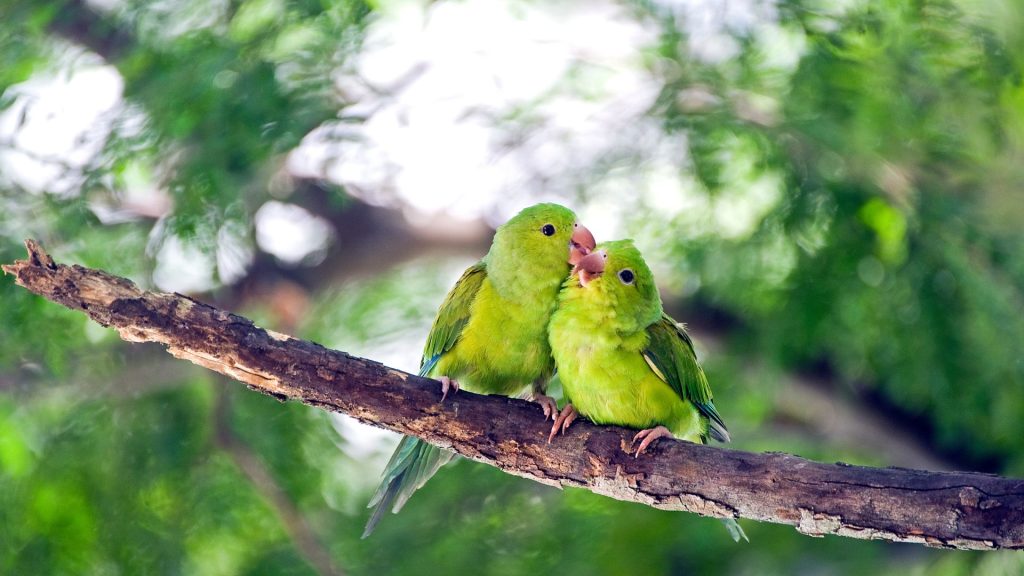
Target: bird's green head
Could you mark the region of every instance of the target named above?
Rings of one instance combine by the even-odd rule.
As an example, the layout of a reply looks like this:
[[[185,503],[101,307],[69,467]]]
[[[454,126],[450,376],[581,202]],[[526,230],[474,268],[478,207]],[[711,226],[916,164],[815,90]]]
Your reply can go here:
[[[659,319],[662,314],[661,299],[651,271],[633,241],[628,239],[602,243],[591,253],[580,260],[574,267],[565,287],[577,298],[585,300],[592,305],[607,308],[603,313],[622,331],[634,331],[642,329]]]
[[[525,208],[499,228],[496,232],[492,246],[487,256],[488,270],[491,275],[525,276],[529,278],[530,273],[554,277],[560,283],[568,272],[570,264],[575,264],[594,249],[595,241],[588,229],[578,222],[574,212],[563,206],[551,203],[542,203]]]

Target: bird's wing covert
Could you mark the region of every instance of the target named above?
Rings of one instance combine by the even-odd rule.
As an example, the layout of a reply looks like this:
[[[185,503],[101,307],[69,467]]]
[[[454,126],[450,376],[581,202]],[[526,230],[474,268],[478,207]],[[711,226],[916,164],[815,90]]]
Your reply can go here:
[[[703,370],[698,362],[692,342],[683,325],[676,322],[666,314],[647,328],[649,342],[643,353],[645,359],[655,373],[673,389],[680,397],[693,403],[699,411],[709,418],[712,423],[712,434],[727,437],[725,424],[713,404],[711,390]],[[720,434],[715,434],[717,426],[721,428]]]
[[[487,276],[485,264],[481,261],[468,268],[449,292],[437,313],[426,343],[421,361],[420,375],[427,375],[443,354],[454,346],[469,320],[473,302]]]

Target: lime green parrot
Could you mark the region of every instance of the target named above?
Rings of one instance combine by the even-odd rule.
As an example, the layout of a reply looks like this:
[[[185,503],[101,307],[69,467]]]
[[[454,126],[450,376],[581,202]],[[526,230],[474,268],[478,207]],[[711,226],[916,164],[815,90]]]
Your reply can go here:
[[[526,395],[541,405],[545,418],[557,418],[558,412],[555,401],[542,393],[555,368],[545,329],[555,308],[560,287],[573,266],[592,251],[596,244],[591,233],[579,223],[571,210],[557,204],[539,204],[524,209],[497,230],[488,254],[480,261],[467,269],[442,303],[428,337],[421,361],[420,375],[438,379],[441,383],[443,401],[449,391],[457,392],[460,388],[483,394]],[[370,534],[388,507],[397,513],[405,503],[441,466],[450,461],[454,454],[407,435],[401,440],[385,469],[382,481],[367,507],[374,508],[363,533],[364,538]]]
[[[658,438],[677,438],[696,443],[707,443],[709,437],[722,442],[731,441],[727,429],[712,401],[712,394],[706,377],[697,359],[692,342],[684,327],[665,314],[653,275],[630,239],[605,243],[578,261],[560,293],[558,307],[549,324],[549,340],[567,402],[552,426],[549,442],[560,431],[564,432],[579,414],[598,424],[609,424],[641,429],[633,438],[637,458]],[[745,537],[735,520],[725,519],[733,538]]]

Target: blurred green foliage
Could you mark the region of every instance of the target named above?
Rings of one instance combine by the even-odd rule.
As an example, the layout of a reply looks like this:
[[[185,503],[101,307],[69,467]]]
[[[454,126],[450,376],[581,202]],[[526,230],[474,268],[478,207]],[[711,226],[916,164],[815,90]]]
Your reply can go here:
[[[665,284],[731,321],[725,348],[706,364],[724,415],[743,449],[793,451],[812,458],[890,466],[871,446],[829,443],[779,414],[778,395],[788,371],[816,369],[834,382],[833,396],[861,398],[955,466],[1024,475],[1024,356],[1024,201],[1024,11],[1010,0],[833,3],[790,0],[774,5],[778,20],[769,27],[734,32],[738,56],[713,63],[690,54],[685,18],[666,2],[632,2],[633,15],[661,31],[644,62],[664,86],[650,114],[687,152],[674,167],[702,208],[671,212],[643,199],[621,217],[663,271]],[[0,574],[312,574],[326,569],[308,551],[319,548],[346,573],[607,574],[638,573],[825,574],[1010,574],[1024,572],[1021,555],[963,553],[837,538],[809,539],[786,527],[743,522],[752,543],[735,546],[715,521],[616,502],[578,490],[558,491],[464,461],[442,471],[399,516],[387,518],[372,539],[360,541],[365,502],[391,446],[346,421],[303,406],[278,403],[183,365],[141,377],[152,360],[76,314],[30,295],[6,280],[0,290]],[[225,228],[251,235],[252,215],[271,194],[281,160],[308,132],[334,119],[345,104],[334,92],[333,73],[358,51],[375,3],[331,1],[126,2],[102,11],[85,2],[0,0],[0,111],[15,104],[10,87],[68,66],[68,44],[84,46],[117,67],[127,101],[100,153],[82,169],[79,194],[57,196],[24,190],[0,173],[0,262],[20,258],[22,238],[38,237],[58,260],[102,268],[149,286],[154,254],[167,238],[180,238],[212,254]],[[303,337],[412,370],[435,309],[465,260],[440,262],[432,256],[333,287],[312,286],[308,311],[293,328]],[[170,192],[175,211],[162,221],[101,222],[92,206],[123,195],[137,177]],[[275,304],[224,289],[209,295],[273,325]],[[327,205],[343,217],[347,205],[332,196]],[[778,56],[780,43],[797,53],[792,62]],[[580,207],[602,200],[583,192]],[[252,476],[253,461],[266,477]]]
[[[996,16],[987,3],[960,5],[948,2],[870,3],[839,17],[795,1],[781,5],[783,28],[803,37],[807,51],[784,80],[763,71],[764,51],[754,44],[737,60],[707,69],[687,63],[661,97],[667,129],[687,136],[694,170],[710,196],[726,193],[740,183],[728,177],[738,160],[783,183],[784,193],[747,237],[732,239],[710,234],[675,248],[683,269],[700,276],[706,296],[750,323],[763,348],[785,365],[807,365],[824,359],[850,387],[871,387],[912,417],[922,416],[934,430],[937,447],[974,466],[1024,473],[1024,454],[1017,448],[1024,433],[1024,362],[1013,343],[1024,341],[1024,253],[1021,151],[1024,59],[1009,47],[1024,41],[1020,28],[998,37]],[[715,106],[697,113],[679,107],[679,93],[703,81],[722,96]],[[685,63],[675,21],[669,18],[660,56]],[[750,94],[767,103],[773,112],[751,118]]]

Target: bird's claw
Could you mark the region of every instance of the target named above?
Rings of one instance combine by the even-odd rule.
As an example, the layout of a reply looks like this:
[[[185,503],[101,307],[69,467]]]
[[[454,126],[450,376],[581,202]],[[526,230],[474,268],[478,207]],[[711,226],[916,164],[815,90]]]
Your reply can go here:
[[[637,459],[641,453],[645,452],[646,448],[655,440],[662,437],[668,437],[672,439],[673,435],[665,426],[658,426],[654,428],[642,430],[635,435],[632,441],[631,446],[641,439],[641,442],[634,455]]]
[[[458,392],[460,386],[457,380],[452,379],[446,376],[442,376],[437,379],[441,382],[442,397],[441,402],[444,402],[450,389],[452,391],[453,395]]]
[[[530,400],[539,404],[543,411],[545,419],[551,418],[552,420],[556,420],[559,414],[557,403],[552,397],[539,393],[535,393],[531,395]]]
[[[548,440],[548,444],[552,442],[554,438],[559,432],[564,433],[574,420],[577,418],[578,414],[571,404],[566,404],[555,419],[550,432]]]

